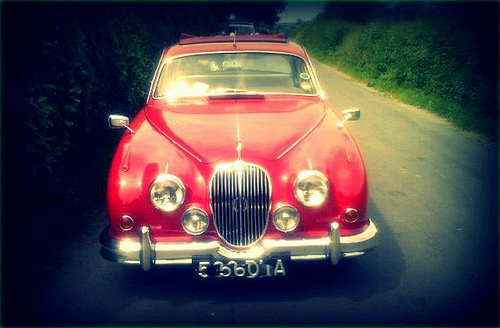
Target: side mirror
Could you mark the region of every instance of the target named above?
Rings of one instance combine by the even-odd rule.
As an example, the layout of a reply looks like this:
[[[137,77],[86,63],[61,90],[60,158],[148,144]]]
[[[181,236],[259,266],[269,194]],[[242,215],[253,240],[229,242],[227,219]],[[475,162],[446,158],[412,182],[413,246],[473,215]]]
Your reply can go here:
[[[360,109],[354,108],[350,108],[352,109],[347,109],[341,112],[344,116],[344,120],[346,121],[349,120],[359,120],[361,115],[361,113]]]
[[[345,122],[349,120],[359,120],[361,116],[361,112],[360,109],[354,108],[350,108],[352,109],[347,109],[342,111],[343,117],[342,121],[339,122],[337,126],[340,130],[343,127]]]
[[[121,129],[125,128],[131,132],[131,133],[135,133],[134,132],[129,126],[129,118],[125,116],[119,115],[109,115],[108,120],[109,127],[113,129]]]

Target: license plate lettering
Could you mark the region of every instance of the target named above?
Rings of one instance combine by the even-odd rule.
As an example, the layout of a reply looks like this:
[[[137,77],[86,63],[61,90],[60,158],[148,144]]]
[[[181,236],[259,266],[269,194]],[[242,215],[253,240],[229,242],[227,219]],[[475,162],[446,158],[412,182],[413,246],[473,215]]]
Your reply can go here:
[[[215,263],[214,261],[214,265],[219,267],[218,270],[219,276],[223,277],[227,277],[231,276],[232,271],[230,267],[225,265],[220,261],[216,261]]]
[[[241,277],[245,276],[246,272],[245,266],[242,266],[238,265],[238,263],[234,261],[229,261],[228,265],[233,265],[233,271],[235,276],[240,277]]]
[[[280,275],[285,275],[285,269],[281,259],[278,259],[276,262],[276,264],[274,270],[274,274],[275,276]]]
[[[199,262],[198,263],[198,270],[197,270],[200,277],[205,278],[206,278],[209,276],[206,272],[207,269],[210,264],[210,262],[206,261],[201,261]]]
[[[238,262],[234,260],[230,260],[227,262],[220,260],[214,262],[208,261],[199,261],[196,270],[201,278],[206,278],[211,276],[220,277],[241,277],[252,278],[261,277],[284,276],[286,275],[286,270],[282,259],[276,259],[275,261],[267,262],[266,263],[262,260],[257,261],[253,260],[245,260],[245,262]]]
[[[253,260],[246,260],[247,270],[248,276],[246,277],[251,278],[255,278],[255,277],[259,276],[260,268],[259,264],[257,264],[257,262]]]

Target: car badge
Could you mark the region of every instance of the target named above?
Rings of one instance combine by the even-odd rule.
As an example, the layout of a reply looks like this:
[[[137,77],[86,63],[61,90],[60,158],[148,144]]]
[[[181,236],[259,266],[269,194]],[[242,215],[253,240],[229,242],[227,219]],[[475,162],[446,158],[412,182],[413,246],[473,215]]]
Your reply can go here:
[[[249,204],[248,199],[240,196],[234,198],[231,203],[232,207],[232,211],[237,212],[235,213],[241,212],[239,213],[247,211],[249,208]]]

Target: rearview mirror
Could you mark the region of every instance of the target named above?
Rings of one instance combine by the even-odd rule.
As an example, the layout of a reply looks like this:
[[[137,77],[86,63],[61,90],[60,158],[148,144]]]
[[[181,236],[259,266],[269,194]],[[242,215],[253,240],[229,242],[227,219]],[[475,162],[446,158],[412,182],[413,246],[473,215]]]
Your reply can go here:
[[[113,129],[121,129],[125,128],[128,130],[132,133],[134,132],[129,126],[129,118],[125,116],[119,115],[109,115],[108,120],[109,127]]]

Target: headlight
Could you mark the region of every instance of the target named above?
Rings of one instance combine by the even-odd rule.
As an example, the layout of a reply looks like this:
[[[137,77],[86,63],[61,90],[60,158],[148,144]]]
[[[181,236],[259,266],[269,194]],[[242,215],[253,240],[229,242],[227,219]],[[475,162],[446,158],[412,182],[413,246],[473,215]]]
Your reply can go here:
[[[184,229],[188,234],[195,235],[199,235],[205,232],[209,226],[209,222],[207,213],[200,209],[196,208],[192,208],[185,212],[182,217],[182,225]]]
[[[302,204],[309,207],[315,207],[321,205],[325,200],[327,196],[328,192],[328,181],[325,175],[318,171],[310,170],[300,172],[295,182],[294,187],[294,194],[296,199]]]
[[[156,180],[152,184],[150,188],[150,197],[151,201],[155,208],[167,212],[173,211],[179,208],[184,201],[185,197],[185,188],[180,179],[175,176],[168,174],[160,174]]]
[[[289,232],[294,230],[298,225],[300,218],[298,211],[294,208],[290,206],[282,206],[275,211],[273,218],[273,222],[277,230],[284,232]]]

